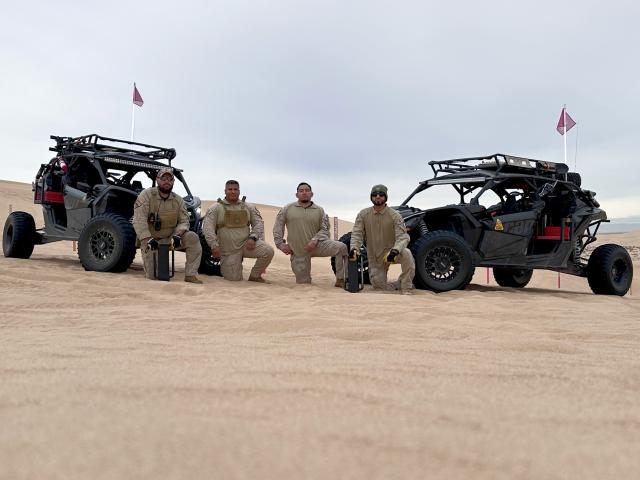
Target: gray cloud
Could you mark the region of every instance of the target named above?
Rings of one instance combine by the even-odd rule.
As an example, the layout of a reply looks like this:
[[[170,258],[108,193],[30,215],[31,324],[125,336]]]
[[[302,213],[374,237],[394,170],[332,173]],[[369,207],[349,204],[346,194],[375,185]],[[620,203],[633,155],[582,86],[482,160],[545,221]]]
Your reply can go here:
[[[4,8],[0,40],[2,111],[0,118],[5,160],[2,178],[30,181],[39,163],[48,160],[49,134],[76,135],[92,133],[129,138],[132,82],[136,81],[145,100],[144,108],[136,110],[136,140],[178,148],[178,164],[186,170],[193,190],[204,198],[217,198],[227,177],[240,178],[244,193],[258,202],[280,204],[292,200],[294,187],[302,178],[313,184],[317,200],[332,214],[351,216],[366,203],[371,184],[388,182],[393,203],[399,203],[428,172],[428,160],[502,152],[562,162],[562,138],[554,129],[563,103],[579,125],[568,136],[570,166],[575,160],[575,141],[578,134],[578,169],[607,209],[606,198],[613,200],[609,214],[638,214],[635,133],[640,129],[638,69],[634,51],[640,40],[636,24],[640,8],[632,1],[504,2],[304,2],[283,1],[169,2],[26,2]]]

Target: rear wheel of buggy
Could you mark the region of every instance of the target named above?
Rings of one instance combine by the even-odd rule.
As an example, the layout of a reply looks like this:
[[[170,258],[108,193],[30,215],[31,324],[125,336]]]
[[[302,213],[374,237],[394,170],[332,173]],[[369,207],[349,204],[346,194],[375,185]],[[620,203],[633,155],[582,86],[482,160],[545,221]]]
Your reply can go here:
[[[416,271],[414,283],[418,288],[428,289],[438,292],[443,292],[458,289],[463,289],[471,282],[475,269],[473,264],[471,251],[463,238],[451,231],[433,231],[418,239],[411,248],[416,264]]]
[[[360,250],[360,255],[362,260],[364,284],[370,284],[369,272],[368,259],[367,254],[366,247],[367,246],[363,245]],[[351,231],[339,237],[339,241],[343,243],[347,246],[347,251],[350,251]],[[336,270],[335,257],[331,257],[331,267],[335,275]]]
[[[613,244],[606,244],[600,246],[595,249],[589,258],[587,268],[587,277],[589,285],[595,294],[624,296],[631,286],[633,275],[633,264],[629,254],[625,248],[619,245]]]
[[[199,273],[211,276],[222,276],[220,266],[220,259],[213,258],[211,249],[206,241],[203,237],[201,237],[202,255],[201,262],[199,267],[198,272]]]
[[[497,284],[504,287],[519,288],[523,288],[529,283],[532,277],[533,271],[532,269],[521,269],[509,268],[493,267],[493,276]]]
[[[131,264],[136,254],[136,234],[129,220],[117,214],[111,213],[107,213],[96,216],[87,222],[80,235],[78,242],[78,252],[79,258],[85,270],[104,272],[122,272],[127,270]]]
[[[36,232],[34,218],[27,212],[17,211],[10,214],[6,220],[3,232],[3,252],[5,257],[28,259],[31,255],[33,251],[36,239]]]

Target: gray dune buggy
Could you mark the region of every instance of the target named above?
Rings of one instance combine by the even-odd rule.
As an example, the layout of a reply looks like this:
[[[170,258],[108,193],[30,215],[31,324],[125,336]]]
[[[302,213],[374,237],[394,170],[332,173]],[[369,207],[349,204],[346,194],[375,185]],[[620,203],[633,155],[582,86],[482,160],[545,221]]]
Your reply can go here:
[[[17,211],[10,214],[5,223],[3,234],[3,249],[5,257],[30,258],[35,246],[62,240],[74,240],[78,242],[78,256],[85,270],[108,272],[121,272],[128,269],[136,254],[136,235],[131,222],[135,200],[143,188],[143,182],[150,186],[154,185],[158,170],[171,164],[177,153],[172,149],[104,137],[93,134],[75,138],[50,136],[57,144],[49,149],[57,155],[39,168],[33,183],[34,203],[42,206],[44,226],[36,230],[34,218],[29,213]],[[220,275],[219,262],[212,258],[210,249],[201,233],[201,200],[196,196],[192,195],[180,169],[172,167],[176,178],[181,184],[186,194],[184,198],[190,218],[190,229],[200,235],[203,251],[200,273],[211,275]]]
[[[429,162],[434,174],[433,178],[421,182],[400,206],[394,207],[404,218],[411,240],[409,246],[416,262],[415,286],[440,292],[466,288],[472,278],[476,267],[492,267],[495,280],[500,286],[522,288],[529,283],[534,269],[545,269],[587,278],[592,291],[597,294],[625,295],[631,286],[634,266],[625,248],[615,244],[599,245],[586,260],[585,248],[596,240],[596,234],[601,223],[608,221],[593,192],[582,188],[580,174],[568,171],[567,165],[500,154],[495,155]],[[408,205],[423,191],[444,185],[452,187],[460,198],[458,203],[425,210]],[[350,241],[350,232],[340,239],[348,245]]]

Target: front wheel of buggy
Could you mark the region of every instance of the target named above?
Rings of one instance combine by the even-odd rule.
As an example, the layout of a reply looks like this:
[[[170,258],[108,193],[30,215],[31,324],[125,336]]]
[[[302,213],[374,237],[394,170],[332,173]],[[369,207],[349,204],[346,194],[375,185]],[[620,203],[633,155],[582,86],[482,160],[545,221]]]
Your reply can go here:
[[[27,212],[17,211],[10,214],[6,220],[3,232],[3,252],[5,257],[26,259],[30,258],[34,248],[36,237],[35,223],[33,217]]]
[[[132,225],[125,217],[112,213],[107,213],[96,216],[87,222],[80,235],[78,242],[78,252],[79,258],[85,270],[104,272],[122,272],[127,270],[131,264],[136,254],[136,235]]]
[[[592,290],[595,294],[624,296],[631,286],[633,277],[633,264],[630,255],[624,247],[614,244],[606,244],[600,246],[595,249],[589,258],[587,268],[587,276],[588,282]]]
[[[525,287],[531,280],[533,273],[533,269],[525,269],[507,268],[493,267],[493,275],[497,284],[504,287],[519,288]]]
[[[451,231],[433,231],[415,241],[411,248],[416,264],[416,270],[414,283],[418,288],[429,289],[439,293],[458,289],[464,289],[472,279],[475,269],[473,264],[471,251],[463,238]]]

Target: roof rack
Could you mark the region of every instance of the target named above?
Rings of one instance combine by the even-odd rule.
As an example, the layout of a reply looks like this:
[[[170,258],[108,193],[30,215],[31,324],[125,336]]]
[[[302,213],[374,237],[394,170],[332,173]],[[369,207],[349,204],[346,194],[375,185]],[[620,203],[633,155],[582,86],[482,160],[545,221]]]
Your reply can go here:
[[[538,174],[552,173],[559,174],[564,174],[568,172],[568,166],[563,163],[557,163],[531,159],[498,153],[486,156],[461,158],[455,159],[429,162],[435,176],[444,173],[455,173],[464,171],[479,170],[490,170],[496,173],[503,171],[523,170]]]
[[[100,136],[96,134],[84,135],[86,136],[74,137],[50,136],[51,139],[56,141],[56,147],[49,147],[49,150],[61,154],[84,153],[105,153],[111,155],[118,155],[131,156],[150,161],[167,160],[169,165],[171,165],[171,161],[176,155],[175,149],[171,148],[165,148],[136,142]],[[106,142],[115,143],[116,145],[107,144]]]

